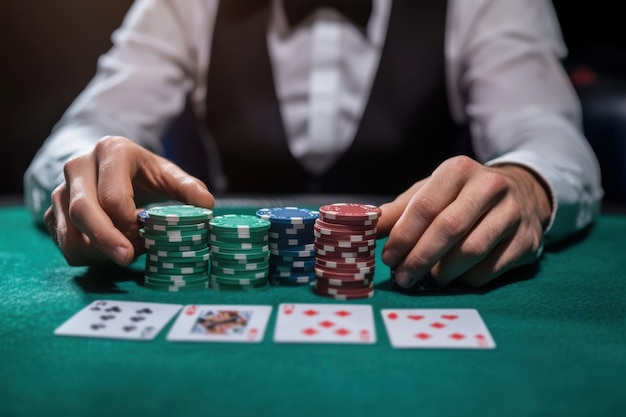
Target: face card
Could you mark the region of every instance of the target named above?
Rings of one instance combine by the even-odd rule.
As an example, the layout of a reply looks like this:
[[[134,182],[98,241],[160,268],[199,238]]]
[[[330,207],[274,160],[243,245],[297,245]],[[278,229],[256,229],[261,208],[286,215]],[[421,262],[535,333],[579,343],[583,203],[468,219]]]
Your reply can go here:
[[[376,339],[372,307],[369,305],[331,304],[280,304],[277,319],[274,336],[274,342],[299,343],[341,343],[374,344]]]
[[[102,338],[126,339],[135,340],[153,340],[162,329],[183,306],[172,304],[103,300],[96,300],[78,312],[55,330],[54,335]]]
[[[476,309],[382,309],[381,312],[392,346],[396,348],[458,348],[493,349],[496,345],[489,331]]]
[[[184,307],[167,336],[168,341],[222,342],[261,342],[272,310],[272,306],[238,305],[189,305]]]

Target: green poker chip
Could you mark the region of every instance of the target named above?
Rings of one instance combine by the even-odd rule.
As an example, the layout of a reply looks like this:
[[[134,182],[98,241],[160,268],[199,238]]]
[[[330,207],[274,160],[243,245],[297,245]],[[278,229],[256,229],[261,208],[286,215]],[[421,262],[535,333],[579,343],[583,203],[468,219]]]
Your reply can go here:
[[[191,205],[168,205],[170,206],[153,207],[147,210],[148,221],[164,222],[173,225],[179,225],[187,223],[195,223],[210,220],[213,216],[213,212],[211,209],[199,207]]]
[[[157,285],[147,282],[143,285],[147,288],[160,291],[171,292],[189,292],[200,291],[204,290],[208,288],[208,283],[206,282],[199,285],[188,286],[172,285]]]
[[[211,280],[209,283],[211,289],[219,290],[234,291],[260,291],[265,290],[269,288],[269,284],[268,282],[258,285],[236,285],[222,284]]]
[[[224,232],[229,232],[234,233],[239,237],[248,237],[251,232],[264,231],[268,231],[271,225],[269,221],[250,215],[226,214],[226,215],[213,217],[209,222],[210,229],[215,233]]]

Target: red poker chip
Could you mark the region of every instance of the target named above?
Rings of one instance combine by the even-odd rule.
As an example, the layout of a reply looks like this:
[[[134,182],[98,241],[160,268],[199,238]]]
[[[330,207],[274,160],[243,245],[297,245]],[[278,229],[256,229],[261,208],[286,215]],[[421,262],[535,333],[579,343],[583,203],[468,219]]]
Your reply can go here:
[[[361,280],[344,280],[340,279],[328,278],[316,277],[315,283],[321,286],[325,286],[331,288],[362,288],[366,286],[372,285],[374,281],[373,279]]]
[[[318,276],[330,276],[334,274],[340,277],[352,277],[356,278],[361,277],[368,274],[374,274],[375,270],[374,266],[365,268],[342,268],[330,267],[322,264],[316,261],[315,265],[314,270],[319,270]]]
[[[355,234],[360,234],[369,231],[376,230],[377,225],[367,225],[363,226],[359,225],[354,225],[342,223],[330,223],[319,219],[314,223],[314,228],[325,229],[332,231],[339,232],[349,232]]]
[[[356,295],[336,295],[326,294],[322,292],[318,292],[314,290],[314,292],[318,295],[325,297],[330,298],[337,300],[346,300],[359,299],[372,298],[374,295],[375,290],[371,289],[368,293]]]
[[[321,235],[314,238],[314,243],[327,244],[342,248],[351,248],[365,246],[375,246],[377,241],[376,237],[372,237],[366,240],[356,241],[345,240],[334,236],[328,235]]]
[[[314,285],[313,287],[315,292],[319,294],[337,295],[337,296],[341,295],[346,296],[367,296],[375,288],[365,287],[359,290],[351,290],[349,291],[344,289],[330,288],[319,288]]]
[[[322,258],[317,257],[315,262],[317,266],[323,267],[328,269],[332,269],[345,270],[357,272],[367,272],[365,271],[371,269],[373,270],[375,266],[375,260],[355,263],[347,263],[340,261]]]
[[[321,250],[326,252],[347,253],[368,253],[375,250],[375,246],[364,246],[346,247],[342,247],[332,244],[325,244],[317,242],[314,245],[314,249],[317,251]]]
[[[315,229],[314,234],[315,238],[328,238],[352,242],[358,242],[370,240],[376,237],[376,232],[369,234],[358,234],[342,232],[333,232],[329,230],[319,229]]]
[[[318,249],[316,252],[316,256],[325,258],[338,259],[345,259],[364,260],[364,258],[373,258],[375,255],[375,250],[370,250],[366,252],[334,252]]]
[[[382,212],[380,208],[373,205],[353,203],[335,203],[322,206],[319,209],[320,216],[341,220],[352,220],[357,219],[370,220],[374,220],[379,218]]]
[[[374,281],[373,279],[361,281],[354,281],[344,282],[340,280],[332,280],[332,281],[321,279],[318,276],[313,284],[314,285],[321,289],[334,289],[348,291],[361,291],[368,288],[372,289],[374,285]]]
[[[351,273],[353,272],[346,273],[338,271],[339,270],[326,269],[316,266],[314,270],[317,277],[330,278],[352,280],[358,280],[373,279],[374,275],[374,271],[362,273]]]
[[[319,220],[329,224],[333,224],[349,226],[362,226],[375,227],[378,221],[379,220],[344,220],[336,219],[323,216],[319,216]]]

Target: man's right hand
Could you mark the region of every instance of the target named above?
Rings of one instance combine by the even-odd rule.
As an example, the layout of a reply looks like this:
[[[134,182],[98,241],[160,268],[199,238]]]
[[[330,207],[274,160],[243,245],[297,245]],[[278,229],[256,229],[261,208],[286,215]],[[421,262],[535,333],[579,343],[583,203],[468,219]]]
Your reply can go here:
[[[68,161],[64,169],[65,181],[54,190],[51,196],[52,204],[44,216],[48,231],[57,243],[69,264],[74,266],[99,264],[112,261],[121,266],[128,265],[145,250],[138,232],[137,213],[143,205],[152,202],[172,200],[212,209],[216,201],[203,182],[185,172],[178,166],[123,137],[107,136],[100,140],[91,152]]]

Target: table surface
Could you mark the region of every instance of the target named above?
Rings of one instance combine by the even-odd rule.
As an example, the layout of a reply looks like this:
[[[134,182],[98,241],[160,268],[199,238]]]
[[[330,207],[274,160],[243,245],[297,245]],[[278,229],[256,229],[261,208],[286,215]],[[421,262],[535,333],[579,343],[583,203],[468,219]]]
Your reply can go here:
[[[346,302],[373,305],[377,335],[376,345],[278,344],[272,341],[276,308],[281,302],[308,303],[345,303],[315,296],[307,287],[274,287],[262,292],[234,292],[162,293],[143,288],[141,263],[128,268],[111,267],[95,269],[68,266],[48,235],[34,226],[24,206],[0,207],[0,317],[0,416],[291,416],[480,416],[624,416],[626,400],[626,215],[604,214],[583,238],[547,251],[538,265],[513,271],[497,283],[479,291],[458,290],[414,295],[397,292],[389,284],[389,269],[379,260],[383,241],[377,241],[376,292],[372,299]],[[154,341],[143,342],[53,336],[54,329],[80,309],[96,299],[166,302],[181,304],[263,304],[275,307],[263,341],[257,344],[213,343],[171,343],[164,339],[171,322]],[[479,311],[498,345],[495,350],[392,349],[379,310],[387,308],[474,308]],[[215,214],[255,212],[253,207],[216,206]]]

